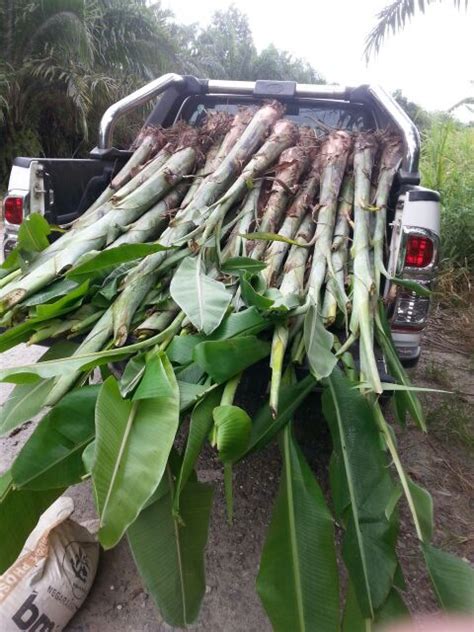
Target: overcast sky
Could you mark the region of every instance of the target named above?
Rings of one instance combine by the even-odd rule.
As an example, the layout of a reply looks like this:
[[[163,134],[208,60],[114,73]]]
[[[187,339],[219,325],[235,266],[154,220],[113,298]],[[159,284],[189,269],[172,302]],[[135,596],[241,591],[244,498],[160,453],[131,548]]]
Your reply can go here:
[[[474,2],[465,10],[455,10],[453,1],[447,0],[430,6],[424,15],[418,15],[398,34],[387,38],[378,56],[366,65],[363,55],[365,37],[375,22],[376,13],[390,0],[288,0],[280,2],[273,0],[234,0],[233,4],[247,14],[258,50],[271,43],[297,56],[306,58],[328,81],[349,85],[371,82],[379,83],[389,90],[400,88],[406,96],[429,110],[444,110],[465,97],[474,95]],[[215,9],[223,9],[233,3],[229,0],[163,0],[162,5],[172,10],[179,22],[208,24]]]

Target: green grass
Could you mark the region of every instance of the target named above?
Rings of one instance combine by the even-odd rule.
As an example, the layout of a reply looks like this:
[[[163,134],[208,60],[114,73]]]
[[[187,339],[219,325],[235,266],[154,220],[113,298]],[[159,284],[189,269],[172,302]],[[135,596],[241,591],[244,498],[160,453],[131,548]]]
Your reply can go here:
[[[430,361],[427,365],[424,370],[425,377],[429,380],[437,383],[442,389],[451,390],[452,386],[450,378],[448,372],[444,367],[437,363]]]
[[[458,395],[454,394],[445,397],[441,403],[434,409],[428,411],[427,418],[427,423],[429,432],[445,441],[452,440],[464,446],[469,452],[474,453],[474,431],[472,417],[472,407]]]
[[[434,120],[430,129],[423,134],[422,153],[420,167],[423,185],[440,192],[442,205],[441,228],[441,260],[443,269],[464,268],[472,274],[474,270],[474,128],[464,126],[450,119],[440,118]]]

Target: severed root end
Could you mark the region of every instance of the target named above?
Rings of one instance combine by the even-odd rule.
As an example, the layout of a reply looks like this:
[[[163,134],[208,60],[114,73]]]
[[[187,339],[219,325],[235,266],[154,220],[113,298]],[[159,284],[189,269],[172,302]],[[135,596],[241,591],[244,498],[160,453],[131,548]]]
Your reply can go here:
[[[19,303],[25,298],[27,293],[26,290],[20,288],[12,291],[5,296],[0,302],[0,315],[5,313],[11,308]]]
[[[126,326],[127,325],[121,325],[118,329],[115,336],[114,343],[115,347],[120,347],[124,345],[127,339],[128,335],[128,330]]]

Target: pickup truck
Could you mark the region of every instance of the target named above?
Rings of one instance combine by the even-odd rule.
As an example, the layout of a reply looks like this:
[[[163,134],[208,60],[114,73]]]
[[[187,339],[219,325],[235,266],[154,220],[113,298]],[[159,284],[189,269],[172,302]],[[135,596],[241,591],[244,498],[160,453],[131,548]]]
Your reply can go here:
[[[355,87],[301,84],[290,81],[246,81],[204,80],[170,73],[152,81],[108,108],[101,119],[98,143],[87,159],[17,157],[13,163],[7,194],[3,202],[4,226],[3,250],[5,255],[15,246],[19,226],[28,213],[41,213],[53,225],[66,225],[78,217],[91,205],[130,156],[131,151],[115,148],[113,142],[114,128],[119,118],[153,100],[154,104],[144,126],[172,126],[179,118],[193,124],[208,110],[235,112],[240,105],[259,103],[266,99],[277,99],[285,104],[287,118],[303,125],[345,129],[352,132],[390,128],[398,131],[404,142],[404,156],[391,195],[388,213],[387,233],[390,246],[385,265],[392,276],[413,280],[429,288],[433,285],[437,273],[440,227],[439,193],[420,186],[418,167],[420,148],[420,136],[414,124],[391,96],[378,86],[366,85]],[[402,287],[396,289],[387,282],[384,290],[393,339],[401,361],[407,366],[415,365],[421,352],[420,340],[429,315],[430,299]]]

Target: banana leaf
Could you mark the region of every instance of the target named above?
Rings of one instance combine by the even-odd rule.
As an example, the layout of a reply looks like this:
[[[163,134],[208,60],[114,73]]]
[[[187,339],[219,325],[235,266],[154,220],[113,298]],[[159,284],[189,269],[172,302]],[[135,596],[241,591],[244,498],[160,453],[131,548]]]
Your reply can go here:
[[[82,460],[82,452],[95,436],[94,413],[99,386],[88,386],[68,394],[44,417],[19,453],[11,469],[12,479],[17,489],[43,490],[67,487],[79,483],[86,472]]]
[[[204,559],[204,549],[207,541],[209,520],[212,501],[212,488],[201,483],[189,481],[182,490],[180,498],[180,520],[174,517],[172,511],[173,497],[173,476],[168,467],[167,479],[170,491],[142,511],[127,531],[128,540],[139,573],[167,623],[181,628],[193,622],[197,617],[205,590]]]
[[[336,632],[339,628],[339,603],[338,576],[333,519],[326,505],[322,492],[292,435],[291,424],[283,428],[281,441],[283,464],[280,486],[266,540],[264,545],[257,582],[257,591],[276,632],[285,632],[289,630],[308,632],[315,630],[319,632]]]
[[[398,528],[396,511],[388,521],[386,514],[387,501],[393,493],[394,486],[390,477],[386,455],[381,449],[378,430],[372,407],[366,398],[351,387],[351,383],[336,366],[328,381],[329,388],[323,393],[323,411],[330,428],[334,447],[330,468],[331,488],[337,515],[345,523],[345,532],[343,540],[343,557],[353,584],[359,606],[365,619],[373,619],[376,611],[386,600],[391,589],[398,564],[395,549]]]
[[[126,530],[134,521],[158,485],[163,475],[179,422],[179,389],[170,364],[165,355],[156,354],[155,361],[149,361],[143,380],[149,378],[140,395],[147,398],[130,400],[121,398],[118,384],[112,376],[105,381],[98,396],[96,414],[96,450],[92,476],[100,521],[99,539],[105,549],[116,545]],[[150,387],[155,380],[156,391]]]

